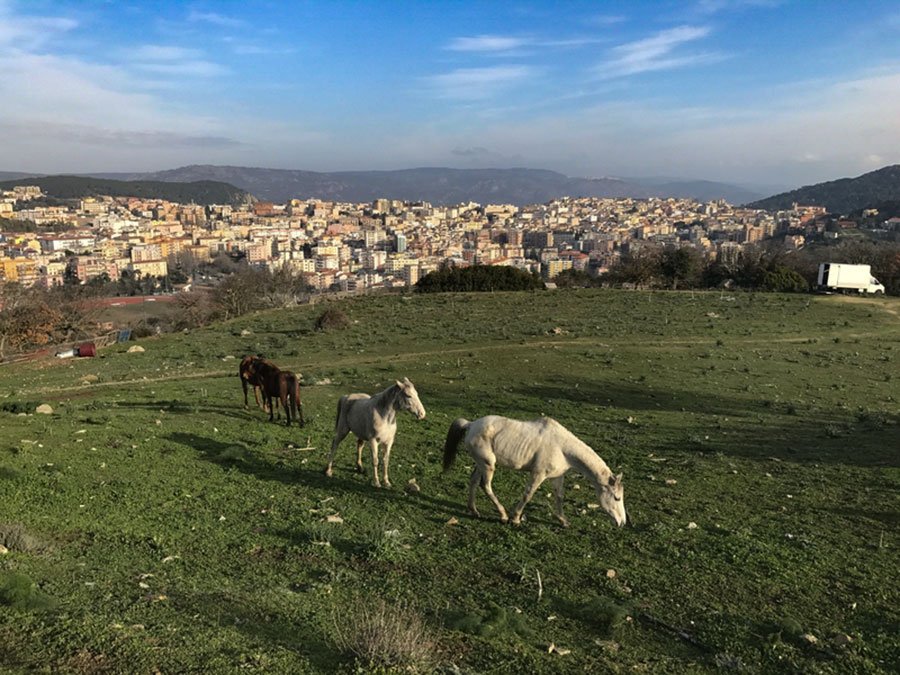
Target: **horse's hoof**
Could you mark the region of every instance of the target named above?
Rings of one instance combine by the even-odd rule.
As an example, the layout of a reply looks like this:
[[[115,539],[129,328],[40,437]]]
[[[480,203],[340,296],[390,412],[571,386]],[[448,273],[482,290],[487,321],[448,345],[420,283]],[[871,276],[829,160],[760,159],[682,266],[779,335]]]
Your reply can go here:
[[[570,526],[570,522],[565,518],[558,518],[559,522],[562,528],[567,528]]]
[[[385,481],[384,486],[386,489],[390,489],[392,488],[392,484],[390,482],[386,482]]]
[[[324,475],[327,477],[331,478],[333,476],[333,472],[331,467],[327,467],[324,471]]]
[[[365,472],[365,470],[363,466],[361,465],[356,465],[355,470],[357,473],[364,474]]]
[[[468,512],[471,517],[476,518],[480,518],[481,516],[479,512],[475,509],[470,509]]]

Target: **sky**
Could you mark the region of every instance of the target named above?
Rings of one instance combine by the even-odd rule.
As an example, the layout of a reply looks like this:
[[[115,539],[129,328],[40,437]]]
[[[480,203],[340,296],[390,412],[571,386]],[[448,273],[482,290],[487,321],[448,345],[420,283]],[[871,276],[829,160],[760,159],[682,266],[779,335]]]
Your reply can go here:
[[[861,173],[900,162],[900,2],[871,0],[705,0],[605,2],[363,1],[0,0],[0,170],[46,173],[152,171],[192,164],[221,164],[320,171],[394,169],[427,166],[553,169],[571,176],[678,177],[787,188]]]

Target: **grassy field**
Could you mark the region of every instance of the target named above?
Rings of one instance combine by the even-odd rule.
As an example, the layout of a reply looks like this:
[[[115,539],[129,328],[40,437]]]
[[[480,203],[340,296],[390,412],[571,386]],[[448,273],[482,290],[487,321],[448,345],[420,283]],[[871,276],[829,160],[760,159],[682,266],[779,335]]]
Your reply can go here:
[[[900,664],[900,414],[900,302],[890,299],[703,293],[557,292],[362,298],[337,304],[353,320],[350,328],[323,334],[311,330],[321,306],[260,314],[196,332],[143,340],[144,354],[113,346],[96,358],[0,367],[0,542],[10,551],[0,556],[0,665],[8,671],[119,672],[350,672],[369,665],[351,652],[366,630],[418,642],[419,650],[397,661],[449,673],[598,672],[890,672]],[[589,444],[625,479],[625,500],[633,526],[619,529],[598,509],[589,483],[574,473],[567,480],[566,511],[573,526],[562,530],[552,517],[549,483],[534,497],[521,528],[501,524],[483,494],[479,521],[464,512],[470,460],[464,451],[448,474],[440,474],[441,448],[450,421],[493,413],[517,417],[553,416]],[[322,475],[339,395],[353,391],[376,392],[404,375],[415,383],[429,416],[423,421],[402,416],[391,462],[393,490],[377,490],[354,470],[354,442],[345,439],[331,480]],[[258,352],[304,374],[305,429],[269,423],[261,410],[243,410],[236,365],[241,355]],[[499,470],[493,485],[502,502],[511,507],[524,487],[525,475]],[[55,408],[52,415],[32,414],[44,402]],[[411,478],[422,488],[416,495],[403,488]]]

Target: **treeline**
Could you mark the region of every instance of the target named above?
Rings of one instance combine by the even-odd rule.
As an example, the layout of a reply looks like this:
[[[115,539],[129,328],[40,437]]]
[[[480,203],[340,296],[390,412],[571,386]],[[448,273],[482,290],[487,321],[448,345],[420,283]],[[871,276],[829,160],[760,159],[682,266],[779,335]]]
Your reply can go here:
[[[811,247],[793,252],[786,252],[776,244],[769,246],[760,245],[744,247],[734,261],[705,261],[701,253],[692,247],[668,248],[646,247],[634,253],[625,255],[605,273],[596,278],[578,270],[565,270],[552,280],[560,287],[627,286],[675,290],[732,287],[750,290],[781,292],[806,292],[816,287],[819,263],[838,262],[854,264],[870,264],[873,275],[885,286],[887,294],[900,295],[900,245],[855,241],[824,247]]]
[[[96,336],[100,330],[100,305],[97,301],[109,285],[122,286],[125,296],[131,291],[146,290],[161,280],[154,278],[133,279],[127,276],[114,282],[99,277],[84,285],[66,284],[48,289],[38,286],[26,287],[14,282],[0,282],[0,359],[46,346],[77,341]],[[131,326],[135,338],[175,330],[191,329],[259,310],[294,306],[307,301],[311,290],[302,277],[287,268],[274,271],[242,267],[211,289],[177,293],[174,300],[175,309],[168,318],[156,317],[141,320]]]
[[[544,289],[544,284],[539,275],[508,266],[494,266],[476,265],[468,267],[457,267],[445,265],[438,270],[425,275],[416,285],[416,290],[420,292],[467,292],[490,291],[512,291]]]

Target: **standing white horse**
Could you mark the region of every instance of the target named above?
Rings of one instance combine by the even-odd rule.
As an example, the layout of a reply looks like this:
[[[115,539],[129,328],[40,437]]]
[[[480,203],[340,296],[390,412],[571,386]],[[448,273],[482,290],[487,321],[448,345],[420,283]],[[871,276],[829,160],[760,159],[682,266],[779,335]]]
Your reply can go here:
[[[464,419],[456,419],[449,428],[445,445],[443,466],[445,471],[449,469],[455,459],[460,441],[464,438],[466,448],[476,462],[469,483],[468,511],[473,515],[479,515],[475,505],[476,490],[479,483],[498,510],[502,522],[508,522],[507,512],[494,493],[491,484],[496,465],[531,472],[531,479],[522,498],[512,512],[512,523],[518,525],[521,521],[522,511],[544,480],[552,479],[555,496],[555,516],[564,527],[569,525],[563,513],[564,476],[571,469],[576,470],[593,483],[602,508],[620,527],[626,523],[622,475],[615,476],[603,460],[587,445],[553,419],[543,418],[525,422],[498,416],[486,416],[471,422]]]
[[[342,396],[339,401],[334,436],[325,471],[326,476],[332,476],[332,464],[337,447],[351,430],[357,437],[357,471],[362,472],[362,447],[367,440],[370,444],[372,454],[374,481],[375,487],[381,487],[378,474],[378,444],[383,443],[384,482],[386,487],[391,487],[389,476],[389,467],[390,455],[396,432],[396,414],[398,410],[408,410],[420,420],[425,419],[426,413],[413,384],[407,377],[374,396],[358,393]]]

